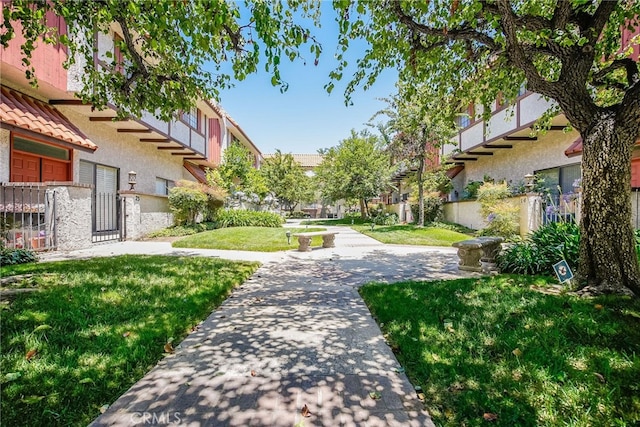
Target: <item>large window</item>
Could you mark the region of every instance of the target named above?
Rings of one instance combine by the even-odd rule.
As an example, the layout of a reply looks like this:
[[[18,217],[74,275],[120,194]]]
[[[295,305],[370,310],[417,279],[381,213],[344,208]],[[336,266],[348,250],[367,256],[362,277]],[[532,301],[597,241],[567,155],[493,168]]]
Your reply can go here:
[[[575,191],[574,183],[581,178],[581,168],[580,163],[566,166],[542,170],[537,171],[536,175],[540,178],[544,179],[544,186],[554,195],[571,193]]]

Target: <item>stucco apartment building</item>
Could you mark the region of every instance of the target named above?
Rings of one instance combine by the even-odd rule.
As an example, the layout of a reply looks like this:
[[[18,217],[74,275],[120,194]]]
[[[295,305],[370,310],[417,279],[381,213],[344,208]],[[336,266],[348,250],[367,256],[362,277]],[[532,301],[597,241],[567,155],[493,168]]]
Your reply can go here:
[[[477,203],[470,201],[460,201],[465,194],[465,186],[472,181],[482,181],[486,177],[496,180],[505,180],[513,185],[522,184],[526,175],[534,174],[544,179],[545,185],[556,195],[576,192],[574,185],[581,177],[582,139],[576,130],[567,130],[568,121],[562,113],[555,117],[549,130],[545,134],[532,135],[533,126],[540,116],[553,105],[553,101],[546,100],[538,94],[527,91],[523,88],[514,105],[508,106],[498,100],[491,105],[491,118],[486,121],[482,120],[482,107],[470,105],[466,114],[458,118],[459,133],[449,143],[441,148],[440,157],[449,159],[454,166],[448,171],[454,185],[444,209],[447,220],[478,229],[485,225],[485,219],[480,217]],[[634,217],[636,227],[640,228],[638,214],[640,201],[640,145],[633,151],[631,185],[633,189]],[[631,57],[637,62],[640,55],[638,40],[640,29],[633,31],[626,30],[623,34],[622,47],[632,49]],[[523,207],[528,205],[523,200]]]
[[[201,98],[194,108],[169,122],[160,120],[148,113],[126,120],[115,120],[115,105],[101,111],[79,101],[74,95],[79,89],[81,68],[73,66],[67,70],[62,67],[67,54],[63,46],[41,45],[34,51],[33,60],[39,85],[37,89],[32,88],[26,79],[19,48],[23,40],[18,35],[7,49],[0,50],[1,99],[0,106],[0,221],[3,243],[10,247],[66,250],[87,247],[99,241],[137,238],[151,231],[171,225],[173,221],[167,202],[168,190],[180,179],[204,181],[206,168],[219,166],[225,148],[236,141],[251,150],[257,168],[261,160],[261,152],[233,119],[216,103]],[[113,39],[119,35],[115,29],[106,34],[98,33],[96,62],[107,61],[107,51],[117,54]],[[61,19],[51,16],[52,20],[56,19],[61,35],[66,33],[66,25]]]

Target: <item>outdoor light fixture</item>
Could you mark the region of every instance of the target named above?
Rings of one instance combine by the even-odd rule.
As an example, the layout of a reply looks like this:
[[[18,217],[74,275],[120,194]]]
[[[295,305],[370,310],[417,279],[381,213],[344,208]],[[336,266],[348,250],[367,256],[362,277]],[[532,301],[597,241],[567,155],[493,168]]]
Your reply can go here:
[[[531,192],[533,189],[535,185],[535,176],[531,174],[528,174],[524,176],[524,185],[527,191],[527,192]]]
[[[128,182],[130,186],[130,189],[131,191],[135,189],[134,186],[135,188],[137,177],[137,173],[134,171],[130,171],[128,174]]]
[[[287,230],[286,233],[287,240],[289,245],[291,244],[291,236],[292,234],[290,230]]]

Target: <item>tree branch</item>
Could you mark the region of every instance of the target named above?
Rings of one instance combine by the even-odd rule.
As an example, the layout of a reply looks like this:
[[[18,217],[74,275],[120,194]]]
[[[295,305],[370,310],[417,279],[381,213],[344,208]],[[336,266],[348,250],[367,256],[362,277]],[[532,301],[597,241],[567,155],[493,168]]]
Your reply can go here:
[[[493,38],[470,27],[461,27],[453,29],[444,29],[434,28],[417,22],[403,10],[399,0],[392,0],[392,9],[398,18],[400,22],[413,32],[435,37],[451,40],[471,40],[476,41],[488,47],[493,51],[497,51],[500,48]]]
[[[592,17],[587,16],[583,18],[581,26],[581,31],[589,40],[589,44],[593,44],[596,43],[609,19],[611,15],[618,5],[618,0],[602,0]],[[587,26],[590,22],[591,26]],[[591,30],[593,31],[586,31]]]
[[[596,84],[603,84],[602,80],[605,76],[618,69],[625,68],[627,77],[627,83],[629,87],[631,86],[639,80],[639,71],[637,63],[633,59],[629,58],[624,58],[615,60],[608,66],[601,70],[593,76],[593,82]]]

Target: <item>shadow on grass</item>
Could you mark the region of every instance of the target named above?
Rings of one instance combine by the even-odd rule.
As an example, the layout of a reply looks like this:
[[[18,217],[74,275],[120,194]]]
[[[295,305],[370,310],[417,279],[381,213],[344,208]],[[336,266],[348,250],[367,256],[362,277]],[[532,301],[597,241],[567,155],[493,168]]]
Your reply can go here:
[[[162,356],[167,342],[171,340],[177,343],[227,297],[233,287],[243,282],[258,266],[251,263],[236,263],[207,258],[159,256],[120,256],[116,257],[15,266],[3,269],[2,274],[36,273],[39,291],[28,295],[20,295],[2,313],[2,356],[0,360],[3,375],[2,404],[3,425],[86,425],[98,414],[100,406],[112,402],[148,371]]]
[[[496,414],[498,418],[491,425],[511,426],[564,425],[609,425],[616,419],[623,425],[636,425],[640,420],[640,387],[637,380],[640,376],[640,302],[626,298],[612,297],[591,300],[568,296],[545,295],[528,289],[527,278],[502,276],[498,278],[468,279],[445,282],[411,282],[394,285],[367,285],[359,290],[381,325],[412,381],[424,389],[427,407],[437,424],[445,426],[485,426],[484,414]]]

